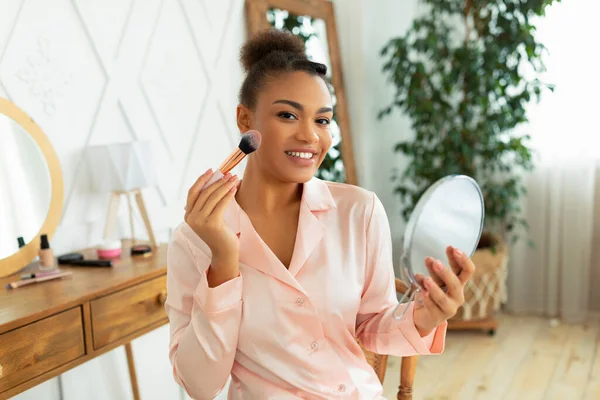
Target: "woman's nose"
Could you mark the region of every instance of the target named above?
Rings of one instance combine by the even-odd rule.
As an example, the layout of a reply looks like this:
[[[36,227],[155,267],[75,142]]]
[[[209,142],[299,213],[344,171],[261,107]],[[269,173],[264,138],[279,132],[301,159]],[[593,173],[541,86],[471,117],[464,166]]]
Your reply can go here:
[[[319,137],[312,124],[304,123],[300,125],[299,129],[296,134],[296,138],[301,141],[312,144],[318,142]]]

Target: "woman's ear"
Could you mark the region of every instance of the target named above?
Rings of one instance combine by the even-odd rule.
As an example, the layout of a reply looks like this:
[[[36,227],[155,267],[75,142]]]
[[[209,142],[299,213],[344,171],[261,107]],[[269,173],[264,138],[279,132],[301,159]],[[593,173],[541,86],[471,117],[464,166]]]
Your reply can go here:
[[[236,113],[238,129],[242,134],[250,130],[252,125],[251,122],[251,112],[248,107],[240,103],[237,107]]]

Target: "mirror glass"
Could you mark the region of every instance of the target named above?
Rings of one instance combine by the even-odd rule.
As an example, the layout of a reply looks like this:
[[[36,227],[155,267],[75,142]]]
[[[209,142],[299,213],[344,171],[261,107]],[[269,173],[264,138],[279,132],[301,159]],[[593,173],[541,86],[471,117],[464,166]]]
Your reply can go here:
[[[26,245],[38,234],[44,223],[48,214],[52,196],[51,177],[45,157],[33,137],[15,121],[0,112],[0,259],[6,258],[18,252],[19,248],[18,237],[22,237]]]
[[[318,171],[316,176],[322,179],[337,182],[346,182],[344,165],[342,160],[341,151],[341,133],[337,119],[335,90],[331,82],[332,67],[329,55],[325,21],[321,19],[308,16],[296,15],[284,10],[276,8],[270,8],[267,12],[267,19],[270,25],[277,29],[288,31],[302,39],[305,44],[306,48],[307,57],[312,61],[321,63],[327,65],[327,79],[332,98],[334,113],[333,121],[331,123],[332,139],[332,145],[330,149]]]
[[[462,175],[452,175],[441,179],[428,188],[418,202],[408,221],[404,237],[403,253],[400,264],[403,279],[410,286],[416,285],[418,292],[419,286],[415,278],[415,274],[421,274],[426,277],[430,275],[425,263],[426,257],[431,257],[441,260],[447,264],[446,247],[451,246],[459,249],[469,256],[473,255],[477,247],[483,229],[484,217],[484,205],[483,198],[479,185],[472,178]]]

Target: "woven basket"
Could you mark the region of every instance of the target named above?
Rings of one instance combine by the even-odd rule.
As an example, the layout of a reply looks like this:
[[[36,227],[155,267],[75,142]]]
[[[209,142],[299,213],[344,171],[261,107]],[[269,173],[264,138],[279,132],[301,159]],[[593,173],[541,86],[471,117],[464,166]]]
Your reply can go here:
[[[508,249],[506,245],[498,235],[487,233],[484,233],[479,243],[486,246],[479,249],[478,248],[472,258],[476,267],[476,271],[471,279],[465,286],[465,302],[452,319],[461,321],[486,319],[492,316],[495,312],[499,310],[502,304],[506,303],[506,282],[508,258]]]

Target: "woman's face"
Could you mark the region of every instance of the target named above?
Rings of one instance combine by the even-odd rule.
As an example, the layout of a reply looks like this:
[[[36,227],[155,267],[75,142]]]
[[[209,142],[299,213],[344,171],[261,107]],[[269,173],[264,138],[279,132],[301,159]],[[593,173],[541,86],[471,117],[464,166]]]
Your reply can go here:
[[[255,164],[264,174],[286,183],[303,183],[308,181],[314,176],[330,147],[332,141],[330,125],[333,116],[331,95],[323,79],[303,72],[293,72],[280,75],[267,81],[259,93],[254,110],[249,110],[244,106],[238,106],[238,124],[241,130],[254,129],[260,131],[262,138],[261,146],[250,158],[248,164]]]

